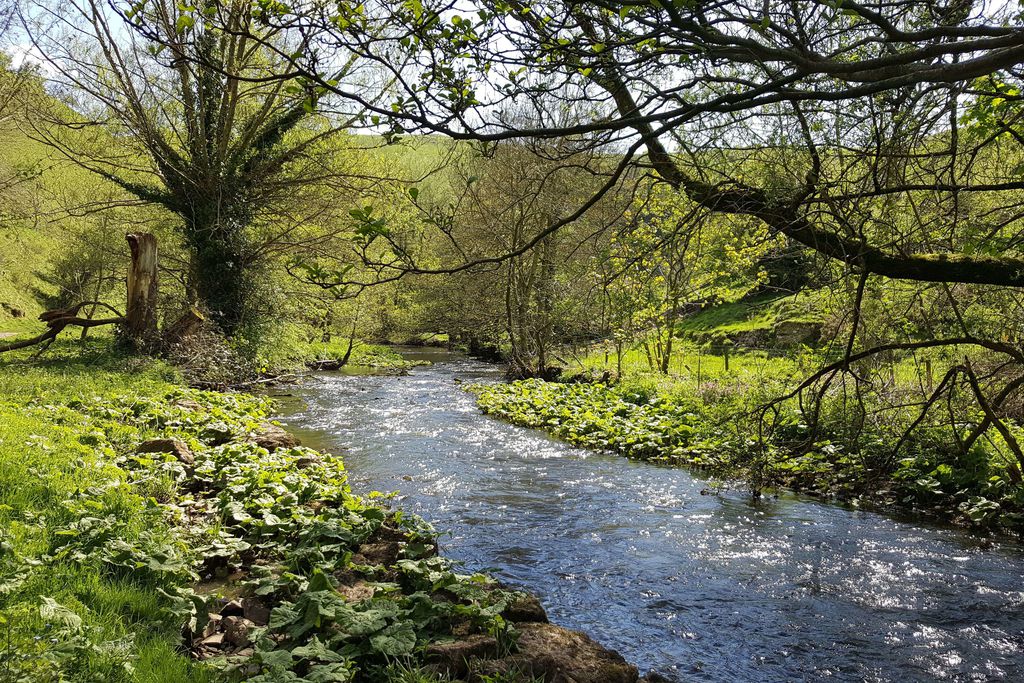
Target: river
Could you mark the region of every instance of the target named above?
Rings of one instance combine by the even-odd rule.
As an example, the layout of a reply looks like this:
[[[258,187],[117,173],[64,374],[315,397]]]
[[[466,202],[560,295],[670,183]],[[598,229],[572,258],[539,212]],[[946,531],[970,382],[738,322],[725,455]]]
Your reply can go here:
[[[1024,549],[1014,544],[992,544],[959,530],[907,521],[790,495],[754,503],[741,492],[705,496],[708,483],[687,471],[574,448],[532,430],[516,427],[480,414],[458,382],[498,381],[496,368],[436,349],[407,352],[435,363],[404,376],[324,374],[294,391],[282,420],[309,445],[344,455],[354,491],[398,491],[397,504],[428,519],[444,533],[442,551],[472,571],[483,570],[538,594],[554,623],[582,630],[645,670],[655,670],[681,681],[1024,681]]]

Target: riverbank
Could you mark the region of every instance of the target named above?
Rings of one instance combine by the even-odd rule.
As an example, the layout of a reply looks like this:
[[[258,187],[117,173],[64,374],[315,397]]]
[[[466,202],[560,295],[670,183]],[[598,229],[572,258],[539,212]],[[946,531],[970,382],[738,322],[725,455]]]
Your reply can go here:
[[[427,364],[427,361],[407,359],[393,347],[385,344],[373,344],[359,341],[354,343],[350,348],[348,342],[335,340],[330,342],[315,342],[302,347],[301,360],[306,367],[315,370],[337,370],[343,367],[359,369],[368,368],[377,371],[398,374],[406,373],[413,368]]]
[[[354,489],[396,491],[402,508],[432,520],[445,532],[444,553],[468,568],[538,592],[552,621],[590,634],[646,671],[657,670],[679,681],[916,680],[991,678],[1015,680],[1024,676],[1019,635],[1020,576],[1024,570],[1024,550],[1020,545],[908,516],[883,515],[786,493],[754,500],[741,489],[703,496],[709,482],[689,469],[575,447],[541,432],[482,415],[464,385],[502,380],[501,368],[441,350],[402,351],[434,362],[405,376],[325,374],[285,392],[291,394],[281,420],[307,442],[344,455]]]
[[[582,635],[550,624],[535,598],[499,586],[483,574],[462,574],[437,552],[437,533],[421,519],[391,508],[382,498],[352,493],[341,458],[300,446],[289,434],[269,422],[274,407],[267,398],[183,389],[174,370],[160,362],[114,356],[102,344],[68,345],[51,352],[46,362],[3,361],[0,368],[0,608],[4,638],[0,668],[14,680],[195,681],[388,681],[418,683],[459,680],[497,682],[561,680],[567,675],[592,683],[637,681],[637,669]]]
[[[775,416],[783,428],[761,443],[757,402],[766,396],[761,386],[742,393],[724,390],[723,385],[704,385],[695,390],[667,390],[652,381],[625,381],[615,386],[601,383],[555,383],[538,380],[471,386],[481,411],[523,426],[542,429],[577,446],[620,453],[632,458],[697,468],[714,479],[752,483],[760,490],[784,488],[857,505],[915,510],[960,524],[1018,534],[1024,531],[1024,489],[1007,468],[1005,460],[979,446],[966,461],[947,444],[917,438],[906,442],[898,458],[892,457],[897,435],[879,432],[871,450],[846,450],[842,435],[822,430],[808,447],[809,428],[794,415]]]

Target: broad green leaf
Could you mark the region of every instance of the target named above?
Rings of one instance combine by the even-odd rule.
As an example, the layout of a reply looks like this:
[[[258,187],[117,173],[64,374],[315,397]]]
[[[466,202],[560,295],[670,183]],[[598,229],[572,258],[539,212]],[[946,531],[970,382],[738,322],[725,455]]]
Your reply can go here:
[[[416,637],[412,624],[405,622],[390,625],[378,635],[371,637],[370,641],[374,650],[385,656],[394,657],[408,655],[415,649]]]
[[[82,624],[82,618],[74,612],[51,598],[45,596],[41,598],[42,603],[39,609],[40,617],[47,621],[53,622],[70,629],[77,630],[81,628]]]

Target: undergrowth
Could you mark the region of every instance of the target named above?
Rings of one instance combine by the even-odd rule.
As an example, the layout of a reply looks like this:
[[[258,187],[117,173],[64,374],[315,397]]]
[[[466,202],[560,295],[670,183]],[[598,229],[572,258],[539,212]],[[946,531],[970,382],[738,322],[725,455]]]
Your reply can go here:
[[[273,409],[266,398],[180,388],[175,372],[158,362],[126,359],[89,346],[60,348],[50,362],[0,364],[0,679],[3,683],[53,681],[134,681],[159,682],[231,680],[308,682],[389,680],[400,669],[417,670],[430,643],[460,635],[486,633],[504,648],[515,649],[515,627],[501,615],[522,595],[501,589],[483,575],[462,575],[436,553],[436,534],[425,522],[351,493],[341,459],[298,446],[265,448],[253,443]],[[231,599],[266,615],[247,624],[237,647],[211,645]],[[153,439],[177,440],[190,457],[170,452],[140,452],[140,445]]]

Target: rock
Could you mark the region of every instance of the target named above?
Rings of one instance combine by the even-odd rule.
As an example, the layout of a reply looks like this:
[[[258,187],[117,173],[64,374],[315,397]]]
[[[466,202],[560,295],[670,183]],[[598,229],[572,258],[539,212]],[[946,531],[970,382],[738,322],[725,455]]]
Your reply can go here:
[[[530,676],[541,677],[548,683],[637,683],[639,678],[637,669],[626,662],[622,656],[600,645],[584,634],[550,624],[540,623],[526,623],[516,627],[520,634],[517,642],[518,652],[503,659],[490,662],[481,662],[477,672],[482,675],[519,670]]]
[[[234,616],[232,617],[227,617],[222,621],[225,627],[224,634],[224,641],[236,647],[245,647],[251,643],[250,633],[256,625],[247,618]]]
[[[166,453],[174,455],[181,463],[188,465],[193,465],[195,460],[193,455],[185,443],[177,439],[165,438],[148,440],[139,445],[136,452],[140,454],[149,453]]]
[[[233,616],[244,616],[244,608],[242,602],[236,598],[225,603],[222,607],[220,612],[224,617]]]
[[[201,640],[201,646],[206,647],[214,647],[218,648],[222,646],[225,637],[223,633],[215,633]]]
[[[670,678],[654,671],[648,673],[640,679],[640,683],[676,683],[675,679]]]
[[[268,624],[270,616],[271,610],[262,604],[258,599],[250,597],[242,598],[243,616],[258,626],[264,626]]]
[[[514,623],[523,623],[527,622],[540,623],[547,623],[548,619],[547,615],[538,598],[529,594],[522,594],[518,599],[503,612],[503,618]]]
[[[390,524],[384,524],[374,532],[369,542],[375,543],[388,541],[389,542],[404,542],[408,540],[408,533]]]
[[[295,464],[296,468],[301,469],[306,469],[316,464],[320,464],[320,459],[314,456],[305,456],[296,460]]]
[[[377,565],[383,565],[388,566],[392,565],[397,561],[401,548],[400,543],[393,541],[362,544],[359,548],[357,554],[353,556],[352,561],[354,564]]]
[[[296,437],[278,426],[270,423],[264,423],[257,432],[250,435],[248,441],[269,451],[273,451],[279,448],[290,448],[300,445],[300,440]]]
[[[317,371],[332,371],[340,369],[343,365],[342,360],[332,359],[324,359],[306,362],[306,366],[310,369]]]
[[[13,318],[24,318],[26,314],[23,310],[11,304],[4,302],[5,303],[0,303],[0,307],[7,311],[9,315]]]
[[[773,333],[777,346],[796,346],[802,344],[813,344],[821,338],[824,325],[820,322],[805,322],[785,321],[776,324],[773,329]]]
[[[220,631],[220,623],[222,619],[222,615],[215,613],[210,613],[208,616],[208,620],[203,629],[202,638],[208,637],[219,631]]]
[[[427,648],[426,653],[427,659],[431,661],[435,669],[440,673],[455,677],[464,676],[469,672],[471,659],[484,659],[495,656],[497,652],[497,642],[495,638],[485,634],[475,634],[453,641],[432,643]]]

